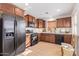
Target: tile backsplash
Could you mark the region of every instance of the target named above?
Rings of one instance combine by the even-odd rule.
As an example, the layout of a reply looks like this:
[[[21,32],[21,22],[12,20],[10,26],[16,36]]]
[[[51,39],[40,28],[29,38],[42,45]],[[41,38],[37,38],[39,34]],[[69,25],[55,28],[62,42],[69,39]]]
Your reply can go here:
[[[55,32],[58,33],[72,33],[72,28],[56,28]]]
[[[29,30],[34,32],[35,33],[39,33],[43,32],[44,28],[26,28],[26,30]]]
[[[26,30],[30,30],[34,32],[35,33],[47,32],[52,33],[72,33],[72,28],[53,28],[50,30],[49,30],[45,28],[26,28]]]

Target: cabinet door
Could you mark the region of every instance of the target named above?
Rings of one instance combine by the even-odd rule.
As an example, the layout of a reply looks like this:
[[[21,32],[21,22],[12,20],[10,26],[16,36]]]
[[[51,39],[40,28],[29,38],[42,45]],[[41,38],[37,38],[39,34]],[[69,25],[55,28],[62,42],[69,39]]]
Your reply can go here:
[[[63,18],[57,19],[57,27],[60,28],[67,28],[71,27],[71,17],[65,17],[67,18]]]
[[[72,35],[64,35],[64,42],[67,43],[71,44]]]
[[[43,21],[39,20],[39,28],[42,28],[42,22]]]
[[[49,34],[45,34],[46,39],[45,40],[45,41],[53,43],[55,43],[55,35]]]
[[[61,19],[57,19],[57,26],[58,28],[62,28],[63,26],[63,20]]]
[[[38,28],[39,28],[39,20],[37,19],[35,19],[35,27]]]
[[[24,17],[27,28],[29,25],[28,20],[29,22],[29,16],[27,15]]]
[[[45,34],[46,39],[45,40],[45,41],[50,42],[51,37],[50,36],[49,34]]]
[[[31,44],[31,40],[30,35],[26,35],[26,47],[29,47]]]
[[[55,43],[55,35],[50,35],[50,41],[51,43]]]
[[[41,34],[40,36],[40,40],[43,41],[45,41],[46,37],[45,39],[45,34]]]
[[[64,22],[64,27],[67,28],[71,27],[71,19],[72,18],[68,17],[66,19],[65,17],[63,24]]]
[[[32,16],[29,15],[29,22],[33,22],[33,20]]]
[[[43,28],[45,28],[45,21],[43,21]]]
[[[15,10],[15,14],[19,16],[22,16],[23,18],[24,14],[24,11],[23,10],[16,7]]]
[[[45,28],[45,22],[43,20],[39,19],[39,28]]]
[[[14,14],[14,6],[10,4],[6,3],[1,3],[0,6],[0,10],[4,12],[7,12],[11,14]]]
[[[48,21],[48,27],[49,29],[56,28],[56,21]]]

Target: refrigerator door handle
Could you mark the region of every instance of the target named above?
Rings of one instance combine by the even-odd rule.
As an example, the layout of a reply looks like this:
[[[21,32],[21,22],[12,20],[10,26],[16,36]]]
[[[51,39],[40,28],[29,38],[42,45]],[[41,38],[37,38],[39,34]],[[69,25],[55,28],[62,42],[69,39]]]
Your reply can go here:
[[[17,26],[17,21],[15,19],[15,26]]]

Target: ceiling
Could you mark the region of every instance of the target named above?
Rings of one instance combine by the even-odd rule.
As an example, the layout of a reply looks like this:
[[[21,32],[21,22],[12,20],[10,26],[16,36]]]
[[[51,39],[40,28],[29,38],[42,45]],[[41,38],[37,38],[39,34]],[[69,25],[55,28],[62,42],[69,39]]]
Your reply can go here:
[[[53,19],[66,16],[70,16],[73,10],[75,4],[73,3],[30,3],[26,5],[25,3],[14,3],[15,5],[25,10],[25,14],[30,14],[38,18],[40,18],[46,20]]]

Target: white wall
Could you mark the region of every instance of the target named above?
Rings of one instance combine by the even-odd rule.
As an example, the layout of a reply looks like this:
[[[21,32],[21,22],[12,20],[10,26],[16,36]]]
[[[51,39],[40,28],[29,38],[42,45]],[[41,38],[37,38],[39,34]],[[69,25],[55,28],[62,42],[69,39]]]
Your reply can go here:
[[[75,51],[76,55],[79,55],[79,4],[76,4],[72,14],[72,32],[75,37],[73,41],[75,41]]]

